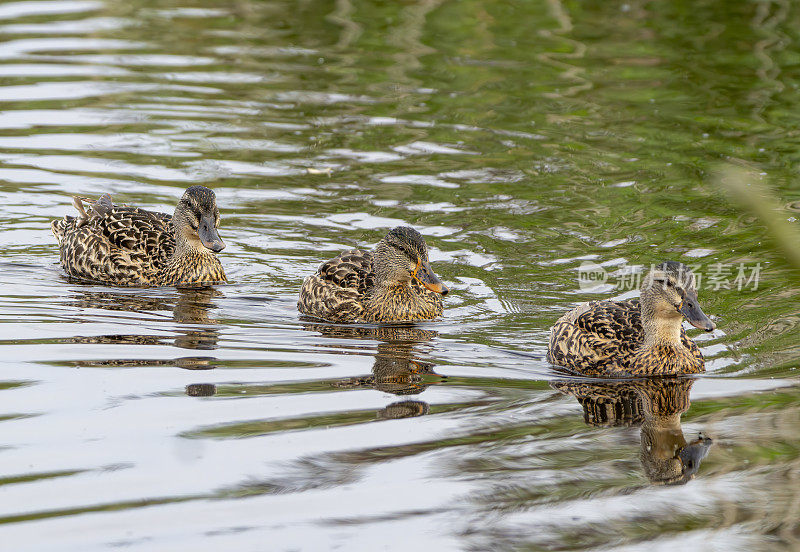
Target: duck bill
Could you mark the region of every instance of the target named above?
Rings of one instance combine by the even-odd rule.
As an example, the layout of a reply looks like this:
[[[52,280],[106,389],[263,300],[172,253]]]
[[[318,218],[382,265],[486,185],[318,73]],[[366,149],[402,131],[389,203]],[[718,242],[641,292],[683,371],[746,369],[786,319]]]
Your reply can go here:
[[[684,476],[692,476],[697,473],[703,459],[708,455],[709,449],[713,443],[712,439],[701,436],[678,451],[677,456],[683,465]]]
[[[717,328],[715,324],[700,308],[696,290],[687,292],[681,307],[680,312],[692,326],[707,331],[711,331]]]
[[[203,246],[216,253],[221,251],[225,248],[225,244],[220,237],[214,224],[210,218],[203,218],[198,228],[198,235]]]
[[[416,276],[418,280],[424,287],[433,292],[445,296],[449,292],[448,288],[433,271],[428,261],[426,261],[421,263],[416,272]]]

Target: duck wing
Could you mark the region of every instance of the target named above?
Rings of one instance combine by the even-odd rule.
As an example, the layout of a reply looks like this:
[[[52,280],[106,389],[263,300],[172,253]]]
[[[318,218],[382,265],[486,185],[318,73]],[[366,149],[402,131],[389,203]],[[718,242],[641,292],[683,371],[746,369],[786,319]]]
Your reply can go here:
[[[602,301],[592,302],[592,308],[579,315],[576,320],[576,325],[583,330],[592,333],[601,338],[626,343],[637,349],[643,339],[643,332],[641,320],[641,308],[638,300],[628,300],[624,301]]]
[[[52,223],[53,232],[60,244],[61,263],[69,275],[81,279],[118,285],[147,285],[174,251],[175,243],[170,215],[145,210],[140,208],[113,204],[108,194],[89,204],[89,208],[84,210],[80,199],[75,198],[74,203],[80,214],[78,217],[68,217]]]
[[[635,350],[641,346],[643,338],[640,309],[638,301],[596,301],[582,304],[560,318],[551,330],[550,340],[547,357],[549,362],[565,367],[572,371],[587,375],[602,375],[606,373],[605,367],[611,364],[626,368],[630,361]]]
[[[371,252],[353,249],[344,252],[332,259],[322,264],[319,269],[318,274],[322,280],[328,282],[332,285],[343,288],[356,290],[360,294],[364,294],[375,285],[375,276],[373,268],[373,258]]]
[[[355,249],[349,250],[322,264],[316,274],[306,278],[301,289],[298,307],[300,313],[335,322],[353,322],[359,320],[364,311],[363,299],[365,294],[375,285],[375,276],[373,268],[373,258],[370,252]]]
[[[109,195],[105,194],[96,202],[91,205],[89,223],[95,231],[107,238],[109,242],[115,246],[132,254],[142,254],[153,260],[157,264],[162,264],[174,250],[175,242],[172,224],[170,215],[124,205],[113,205]]]

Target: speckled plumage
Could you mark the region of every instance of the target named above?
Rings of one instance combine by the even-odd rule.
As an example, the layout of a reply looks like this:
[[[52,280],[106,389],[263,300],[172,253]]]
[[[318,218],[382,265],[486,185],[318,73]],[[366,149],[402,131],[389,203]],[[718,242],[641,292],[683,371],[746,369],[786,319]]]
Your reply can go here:
[[[346,251],[321,265],[316,274],[306,278],[301,289],[297,308],[301,313],[334,322],[405,322],[437,318],[443,313],[443,306],[440,294],[429,290],[415,278],[405,282],[381,283],[376,272],[375,252],[354,249]],[[416,249],[402,245],[397,246],[405,255],[418,256],[421,262],[427,263],[427,252],[422,241],[422,246],[417,245]],[[406,233],[418,235],[414,230],[399,227]],[[394,229],[385,240],[399,229]],[[421,236],[416,240],[421,241]]]
[[[114,205],[107,194],[89,204],[89,209],[84,212],[82,200],[75,198],[74,203],[81,215],[76,217],[67,216],[51,223],[52,230],[59,243],[61,265],[69,276],[82,281],[120,286],[134,286],[139,287],[177,285],[200,285],[227,281],[224,271],[215,254],[198,243],[176,243],[177,230],[189,232],[186,228],[176,228],[172,215],[149,211],[136,207]],[[188,189],[181,202],[191,193],[201,202],[216,211],[213,192],[199,185]]]
[[[595,301],[582,304],[560,318],[551,329],[547,360],[577,373],[590,376],[619,377],[650,375],[672,375],[697,373],[705,371],[703,355],[695,343],[687,337],[684,329],[680,329],[682,348],[660,343],[652,348],[644,348],[644,334],[642,326],[640,302],[636,300],[621,301]]]
[[[663,376],[700,373],[705,370],[703,355],[696,344],[687,337],[682,325],[684,318],[697,328],[712,331],[716,326],[700,308],[696,286],[696,279],[690,268],[679,262],[665,261],[652,267],[642,282],[639,300],[613,301],[594,301],[581,304],[560,318],[551,329],[547,358],[550,362],[582,375],[605,377]]]

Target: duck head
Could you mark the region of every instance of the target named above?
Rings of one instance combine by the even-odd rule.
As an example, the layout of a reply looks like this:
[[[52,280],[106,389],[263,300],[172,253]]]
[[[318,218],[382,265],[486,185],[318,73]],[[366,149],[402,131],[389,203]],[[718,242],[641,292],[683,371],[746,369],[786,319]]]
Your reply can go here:
[[[701,309],[696,288],[696,277],[688,266],[676,261],[664,261],[654,267],[643,281],[641,289],[641,301],[643,318],[650,317],[660,320],[679,320],[682,316],[694,327],[708,331],[714,330],[717,326]]]
[[[197,185],[187,189],[176,207],[173,220],[177,239],[197,248],[205,248],[216,253],[224,249],[225,245],[218,233],[217,229],[219,225],[220,218],[214,192],[208,188]]]
[[[409,284],[413,279],[429,290],[444,296],[450,291],[447,287],[432,270],[428,258],[427,247],[423,237],[414,228],[400,226],[391,230],[376,246],[374,254],[374,267],[377,285],[395,285],[403,283]]]

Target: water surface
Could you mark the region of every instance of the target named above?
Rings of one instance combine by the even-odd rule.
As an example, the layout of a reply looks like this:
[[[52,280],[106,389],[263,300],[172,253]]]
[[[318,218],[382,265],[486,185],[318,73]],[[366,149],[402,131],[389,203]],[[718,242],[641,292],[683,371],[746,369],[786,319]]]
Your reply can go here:
[[[761,171],[792,218],[800,209],[797,170],[799,12],[785,3],[656,2],[339,2],[81,1],[50,0],[0,4],[0,153],[1,338],[0,536],[13,550],[504,550],[645,549],[792,550],[800,546],[800,414],[798,277],[773,248],[765,229],[716,188],[711,171],[718,160],[737,158]],[[669,258],[695,265],[707,276],[699,297],[719,329],[696,337],[708,360],[706,375],[682,383],[597,385],[567,377],[543,361],[549,326],[579,301],[627,293],[614,288],[629,265],[647,265]],[[232,283],[206,290],[119,289],[70,283],[61,272],[48,222],[72,211],[71,196],[110,193],[116,200],[170,213],[183,190],[194,183],[214,188],[222,212],[223,261]],[[372,245],[398,223],[416,226],[428,241],[433,267],[451,289],[442,320],[401,328],[339,326],[301,320],[294,305],[302,278],[343,248]],[[579,283],[579,267],[589,260],[611,273],[607,285],[588,292]],[[698,439],[712,439],[702,463],[689,469],[675,454]],[[760,267],[759,282],[736,289],[737,266]]]

